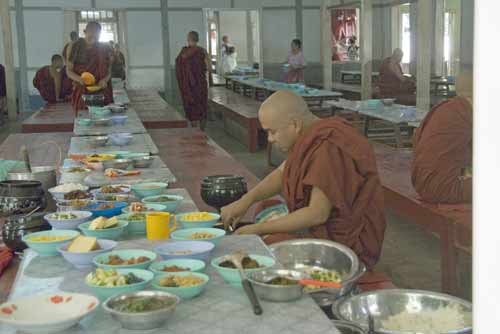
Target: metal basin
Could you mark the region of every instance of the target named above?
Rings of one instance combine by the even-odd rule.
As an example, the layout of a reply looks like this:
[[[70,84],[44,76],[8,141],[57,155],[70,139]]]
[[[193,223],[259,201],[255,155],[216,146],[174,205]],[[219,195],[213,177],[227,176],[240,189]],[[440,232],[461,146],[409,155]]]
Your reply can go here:
[[[94,124],[97,126],[108,126],[112,124],[111,118],[103,118],[99,119],[96,119],[94,120]]]
[[[89,137],[87,140],[87,142],[89,146],[94,148],[98,147],[102,147],[105,146],[108,140],[108,137],[106,136],[98,136],[94,137]]]
[[[383,328],[382,321],[405,311],[411,314],[417,314],[426,311],[431,312],[435,312],[438,308],[448,306],[456,306],[463,315],[466,325],[465,327],[451,329],[447,331],[439,331],[439,333],[446,334],[459,334],[472,333],[472,304],[466,301],[456,297],[444,294],[428,291],[416,290],[391,289],[393,290],[381,290],[369,292],[341,299],[335,302],[332,307],[333,314],[339,319],[352,322],[366,330],[368,327],[368,309],[374,320],[374,329],[377,334],[414,334],[428,332],[420,328],[406,328],[406,331],[392,330]],[[426,325],[429,322],[423,321],[414,326]]]
[[[170,293],[159,291],[141,291],[114,296],[106,300],[102,305],[103,309],[107,312],[125,328],[137,330],[147,330],[162,327],[166,322],[174,311],[177,305],[180,301],[180,298]],[[172,305],[159,310],[144,312],[133,313],[125,312],[120,312],[112,308],[116,303],[134,297],[154,297],[162,299],[174,299],[175,303]]]
[[[268,281],[279,276],[284,276],[298,280],[303,278],[303,274],[297,271],[280,269],[266,269],[248,274],[248,279],[252,284],[255,291],[259,298],[270,301],[279,302],[286,302],[295,300],[301,298],[303,291],[303,286],[298,284],[294,285],[277,285],[267,284]]]
[[[144,156],[146,157],[141,157],[133,158],[133,160],[132,160],[134,168],[149,168],[152,164],[154,160],[154,157],[152,156]]]
[[[110,168],[121,169],[126,169],[130,166],[131,162],[129,159],[118,159],[114,160],[106,160],[102,162],[104,169]]]
[[[284,268],[307,273],[310,269],[317,269],[336,270],[342,277],[342,288],[338,289],[334,288],[326,288],[315,291],[312,295],[321,305],[327,305],[335,299],[348,293],[352,290],[358,280],[364,273],[364,266],[361,265],[356,254],[350,249],[342,244],[327,240],[319,239],[297,239],[273,244],[270,247],[276,259]]]

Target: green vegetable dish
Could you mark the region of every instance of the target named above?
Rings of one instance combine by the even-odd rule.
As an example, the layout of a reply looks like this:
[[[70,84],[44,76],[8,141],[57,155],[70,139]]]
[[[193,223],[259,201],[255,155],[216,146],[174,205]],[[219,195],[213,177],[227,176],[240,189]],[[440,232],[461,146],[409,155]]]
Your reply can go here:
[[[50,214],[49,219],[60,220],[67,220],[79,218],[74,214],[70,213],[55,213],[51,215]]]
[[[158,196],[160,197],[153,198],[146,200],[147,202],[151,203],[160,202],[158,203],[165,202],[170,202],[177,201],[175,200],[177,199],[166,196]]]
[[[123,220],[131,222],[132,221],[145,221],[146,219],[146,215],[144,214],[132,214],[128,216],[123,218]]]
[[[123,286],[143,282],[143,280],[132,273],[129,273],[125,275],[120,274],[114,270],[105,270],[101,268],[97,268],[95,273],[89,273],[86,278],[86,282],[91,285],[106,287],[110,287]]]
[[[154,311],[168,307],[174,305],[176,301],[172,298],[143,297],[132,297],[124,300],[119,300],[113,304],[113,309],[119,312],[134,313],[147,312]]]
[[[333,270],[313,270],[310,274],[311,278],[315,280],[326,282],[337,282],[337,283],[341,282],[341,275],[337,272]]]

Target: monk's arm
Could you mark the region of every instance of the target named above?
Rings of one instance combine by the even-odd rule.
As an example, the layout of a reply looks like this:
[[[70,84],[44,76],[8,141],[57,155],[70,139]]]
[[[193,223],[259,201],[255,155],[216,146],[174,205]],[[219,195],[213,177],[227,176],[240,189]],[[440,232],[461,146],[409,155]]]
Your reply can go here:
[[[54,77],[55,98],[57,102],[58,101],[61,100],[61,91],[62,81],[62,77],[61,73],[57,73]]]
[[[283,178],[284,162],[281,166],[268,175],[259,183],[251,190],[245,195],[243,196],[244,200],[248,202],[249,206],[260,201],[267,199],[281,193],[282,189]]]
[[[332,205],[329,199],[320,188],[313,187],[311,194],[310,202],[309,206],[299,209],[288,215],[275,220],[267,221],[254,225],[254,234],[263,235],[277,233],[286,233],[298,231],[320,225],[326,222],[330,215]]]
[[[72,60],[70,60],[70,56],[72,51],[73,45],[74,44],[70,44],[68,47],[67,54],[67,59],[66,72],[68,77],[73,81],[80,84],[80,85],[85,86],[85,84],[82,78],[78,74],[74,72],[74,64]]]

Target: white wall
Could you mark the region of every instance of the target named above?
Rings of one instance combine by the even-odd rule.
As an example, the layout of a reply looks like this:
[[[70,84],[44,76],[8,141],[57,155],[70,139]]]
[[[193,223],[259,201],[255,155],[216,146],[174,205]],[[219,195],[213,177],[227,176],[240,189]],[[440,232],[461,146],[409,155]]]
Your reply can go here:
[[[304,56],[309,64],[312,63],[320,63],[321,59],[321,51],[320,42],[321,38],[320,29],[320,9],[307,9],[303,11],[303,44]]]
[[[200,38],[199,45],[204,46],[206,45],[206,37],[203,31],[205,30],[203,24],[203,13],[201,9],[198,11],[170,11],[168,14],[169,29],[170,49],[170,54],[171,66],[175,65],[175,59],[181,50],[187,43],[186,41],[188,32],[193,30],[198,32]]]
[[[263,10],[263,54],[265,63],[281,63],[285,61],[289,50],[291,41],[296,37],[296,21],[295,10],[282,9],[276,10]]]
[[[220,36],[229,35],[230,43],[235,46],[237,54],[237,58],[239,63],[244,63],[248,62],[247,45],[247,30],[246,11],[219,11],[220,27]]]

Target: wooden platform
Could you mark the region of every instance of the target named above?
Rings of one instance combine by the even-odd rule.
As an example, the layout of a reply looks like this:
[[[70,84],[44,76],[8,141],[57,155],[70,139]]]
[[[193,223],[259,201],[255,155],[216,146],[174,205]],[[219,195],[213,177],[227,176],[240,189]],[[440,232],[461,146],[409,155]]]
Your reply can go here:
[[[412,222],[421,226],[427,231],[438,236],[440,240],[441,260],[442,290],[448,293],[455,294],[457,290],[457,258],[456,251],[457,247],[472,254],[472,207],[468,205],[437,205],[422,202],[412,185],[410,167],[412,159],[412,151],[406,150],[397,150],[381,144],[373,143],[382,184],[384,188],[386,208]]]

